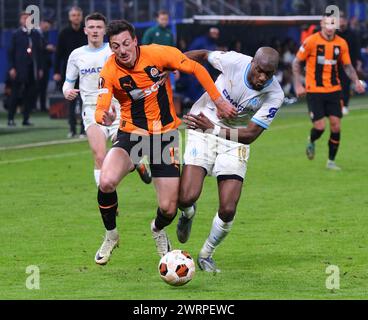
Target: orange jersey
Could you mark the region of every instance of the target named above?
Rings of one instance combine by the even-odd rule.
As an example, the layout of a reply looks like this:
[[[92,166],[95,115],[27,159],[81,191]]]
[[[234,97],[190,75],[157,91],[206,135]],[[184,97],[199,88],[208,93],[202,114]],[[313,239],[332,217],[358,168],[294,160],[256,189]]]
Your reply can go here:
[[[127,68],[118,63],[114,54],[110,56],[100,73],[100,79],[99,83],[100,93],[98,97],[95,116],[97,123],[101,123],[104,112],[109,110],[113,94],[119,102],[121,111],[120,130],[126,132],[133,132],[145,135],[156,133],[163,133],[177,128],[181,122],[177,116],[174,107],[172,90],[169,79],[166,81],[165,85],[159,86],[156,82],[160,80],[159,74],[165,70],[178,70],[187,73],[194,74],[213,99],[214,100],[221,96],[205,68],[196,62],[188,58],[180,51],[173,47],[153,44],[141,46],[137,48],[137,59],[133,68]]]
[[[304,42],[297,53],[296,57],[302,61],[306,61],[306,91],[316,93],[327,93],[341,90],[340,80],[338,73],[338,63],[347,64],[351,64],[348,46],[344,39],[336,35],[333,40],[329,41],[322,37],[321,33],[319,32],[308,37]]]

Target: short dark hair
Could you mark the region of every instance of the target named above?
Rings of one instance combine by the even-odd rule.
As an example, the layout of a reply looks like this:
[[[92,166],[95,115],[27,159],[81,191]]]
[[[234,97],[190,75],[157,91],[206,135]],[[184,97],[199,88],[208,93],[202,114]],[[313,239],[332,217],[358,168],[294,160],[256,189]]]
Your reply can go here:
[[[105,16],[102,14],[98,12],[94,12],[90,14],[85,17],[85,23],[86,25],[87,21],[92,20],[103,21],[105,25],[107,24],[107,20]]]
[[[133,25],[126,20],[122,19],[123,20],[115,20],[111,21],[107,27],[107,29],[106,34],[110,42],[111,35],[112,36],[113,36],[121,33],[125,31],[128,31],[132,38],[132,39],[136,38],[135,29]]]
[[[22,11],[21,11],[19,15],[19,17],[21,17],[25,15],[29,16],[32,14],[30,12]]]
[[[69,9],[68,13],[70,13],[72,11],[77,11],[81,13],[82,14],[83,14],[83,10],[79,7],[77,6],[73,6]]]
[[[156,17],[160,16],[161,15],[169,15],[168,11],[164,9],[160,9],[162,10],[157,11]]]

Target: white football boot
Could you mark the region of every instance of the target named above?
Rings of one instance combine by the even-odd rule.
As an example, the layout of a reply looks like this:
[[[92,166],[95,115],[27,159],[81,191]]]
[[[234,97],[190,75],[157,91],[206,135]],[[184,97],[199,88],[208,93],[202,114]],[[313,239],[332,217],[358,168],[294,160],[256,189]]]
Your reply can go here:
[[[95,256],[95,261],[97,264],[104,265],[109,261],[111,255],[114,248],[119,246],[119,236],[117,232],[115,237],[108,237],[107,231],[106,234],[104,238],[104,240],[101,246],[98,250]]]
[[[160,257],[163,257],[167,252],[171,251],[171,244],[166,233],[164,229],[157,231],[155,231],[155,221],[154,219],[151,223],[151,229],[152,235],[156,245],[157,251]]]

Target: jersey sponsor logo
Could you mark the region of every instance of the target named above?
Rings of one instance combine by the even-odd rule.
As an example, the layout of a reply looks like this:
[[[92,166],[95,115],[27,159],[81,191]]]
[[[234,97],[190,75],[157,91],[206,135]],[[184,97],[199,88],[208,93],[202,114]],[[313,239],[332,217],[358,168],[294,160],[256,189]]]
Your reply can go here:
[[[269,114],[265,117],[270,118],[271,118],[271,119],[275,117],[275,116],[278,111],[278,109],[276,108],[271,108],[268,110]]]
[[[87,68],[81,69],[81,75],[86,75],[96,73],[100,73],[100,72],[102,68],[102,67],[94,67],[90,68]]]
[[[155,82],[152,86],[145,89],[141,89],[137,88],[129,91],[129,95],[133,98],[132,99],[136,101],[144,98],[147,97],[153,93],[158,91],[158,90],[160,86],[156,83]]]
[[[335,65],[337,64],[337,60],[331,59],[325,59],[325,57],[323,56],[318,56],[317,59],[317,63],[323,65]]]
[[[231,98],[231,97],[226,89],[222,89],[224,90],[222,92],[225,97],[231,104],[237,108],[238,112],[240,112],[244,110],[245,108],[246,107],[239,104]]]

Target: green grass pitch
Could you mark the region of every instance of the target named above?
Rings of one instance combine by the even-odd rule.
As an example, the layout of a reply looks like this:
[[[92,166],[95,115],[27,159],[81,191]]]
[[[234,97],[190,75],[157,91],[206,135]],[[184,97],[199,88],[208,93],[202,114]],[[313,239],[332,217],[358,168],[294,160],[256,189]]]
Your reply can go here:
[[[311,126],[304,103],[284,107],[269,129],[252,145],[246,180],[232,231],[216,252],[214,258],[222,272],[216,276],[198,271],[193,280],[183,287],[170,287],[160,279],[157,268],[159,259],[150,233],[150,222],[156,213],[156,200],[153,186],[141,183],[136,173],[130,174],[118,187],[120,213],[117,222],[121,238],[120,247],[115,250],[108,265],[102,267],[94,264],[94,255],[101,243],[104,231],[96,200],[96,188],[93,177],[93,160],[86,141],[69,144],[13,149],[8,146],[42,141],[63,139],[67,132],[66,120],[50,120],[45,117],[34,116],[35,128],[7,130],[2,120],[0,127],[0,299],[253,299],[368,299],[368,293],[368,195],[368,134],[367,127],[368,117],[368,98],[354,98],[352,102],[352,112],[342,121],[342,140],[336,163],[344,169],[340,172],[326,171],[328,130],[317,143],[316,158],[310,162],[305,155],[305,144]],[[176,221],[167,229],[174,247],[186,250],[196,257],[209,231],[218,203],[216,179],[207,177],[193,225],[191,239],[184,245],[178,243],[175,231]],[[326,289],[326,268],[330,265],[339,266],[340,288],[332,290]],[[26,289],[27,276],[26,267],[36,265],[40,271],[40,289]]]

